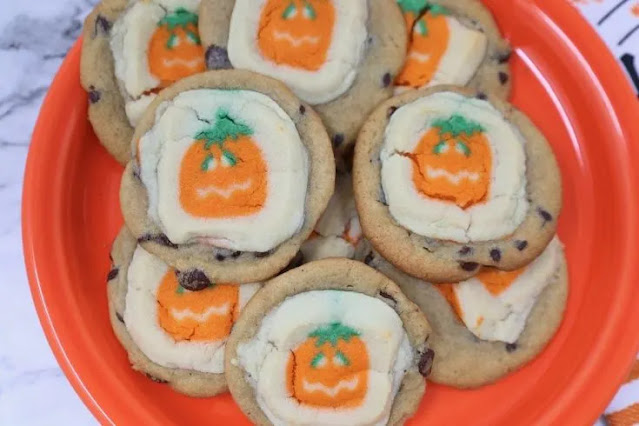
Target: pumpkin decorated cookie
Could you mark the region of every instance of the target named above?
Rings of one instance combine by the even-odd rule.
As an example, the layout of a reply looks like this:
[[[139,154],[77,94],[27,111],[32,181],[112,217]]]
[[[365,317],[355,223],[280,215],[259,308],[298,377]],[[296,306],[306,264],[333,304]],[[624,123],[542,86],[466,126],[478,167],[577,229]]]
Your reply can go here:
[[[282,83],[247,71],[227,70],[204,73],[184,79],[161,92],[146,112],[135,132],[132,149],[136,156],[127,166],[122,179],[120,199],[125,221],[144,249],[181,271],[199,271],[215,282],[259,282],[276,275],[296,256],[302,243],[308,238],[329,201],[334,189],[335,165],[329,139],[319,118],[310,107],[305,107]]]
[[[476,387],[493,382],[528,362],[540,353],[556,332],[562,320],[568,294],[568,280],[566,264],[561,243],[556,236],[538,258],[525,267],[512,271],[502,271],[492,268],[483,268],[475,277],[459,282],[434,285],[417,279],[401,272],[373,251],[368,251],[364,258],[366,263],[383,273],[398,284],[406,295],[422,309],[433,329],[429,343],[436,354],[430,379],[435,382],[463,388]]]
[[[211,283],[202,275],[177,272],[138,245],[135,239],[125,227],[115,241],[112,251],[113,266],[108,278],[108,293],[111,322],[116,335],[127,351],[133,368],[143,373],[156,382],[167,383],[177,391],[193,396],[211,396],[227,390],[224,375],[224,348],[232,327],[244,305],[259,288],[258,284]]]
[[[284,82],[305,102],[313,106],[323,119],[336,151],[342,153],[352,146],[362,123],[375,106],[392,95],[394,79],[401,69],[406,50],[406,30],[399,8],[393,0],[203,0],[200,7],[202,40],[206,48],[206,58],[208,69],[234,68],[250,70],[273,77]]]
[[[396,92],[444,84],[450,84],[473,87],[481,91],[492,93],[502,98],[507,98],[510,92],[511,84],[508,62],[511,51],[509,45],[501,36],[498,28],[490,12],[477,0],[397,0],[403,12],[409,37],[407,56],[403,68],[396,78]]]
[[[371,115],[361,131],[355,151],[353,174],[355,197],[363,233],[383,256],[400,269],[423,280],[437,282],[461,281],[477,273],[482,265],[508,270],[519,269],[538,256],[554,236],[561,207],[561,178],[554,155],[546,139],[525,115],[499,99],[474,90],[450,86],[440,86],[403,94],[384,103]]]
[[[336,178],[336,186],[335,191],[326,209],[308,240],[301,246],[301,252],[305,261],[310,261],[333,257],[353,258],[357,247],[362,239],[362,235],[353,195],[351,174],[338,171]]]
[[[199,34],[198,0],[103,0],[87,18],[84,29],[81,71],[82,84],[89,94],[89,118],[100,141],[119,162],[125,164],[131,158],[130,143],[134,128],[146,108],[162,89],[183,78],[205,70],[204,53]]]
[[[343,425],[402,425],[416,410],[425,391],[425,378],[429,373],[435,355],[429,345],[430,327],[422,312],[402,294],[396,284],[364,264],[346,259],[329,259],[309,263],[279,276],[266,284],[245,307],[228,340],[225,355],[226,375],[229,388],[236,402],[253,423],[260,425],[313,425],[320,424]]]

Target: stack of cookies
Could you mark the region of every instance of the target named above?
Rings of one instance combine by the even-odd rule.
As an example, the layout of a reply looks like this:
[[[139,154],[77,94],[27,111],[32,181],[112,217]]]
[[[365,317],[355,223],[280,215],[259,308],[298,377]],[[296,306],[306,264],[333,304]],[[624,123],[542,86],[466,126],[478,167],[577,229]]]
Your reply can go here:
[[[119,199],[126,224],[113,243],[108,290],[112,326],[134,369],[191,397],[210,397],[229,390],[242,411],[256,424],[399,425],[414,414],[426,390],[426,379],[457,387],[474,387],[495,381],[541,352],[560,324],[567,295],[566,267],[561,244],[555,234],[561,203],[561,178],[550,145],[530,120],[506,101],[510,93],[509,48],[488,11],[476,0],[103,0],[85,21],[81,80],[89,95],[89,118],[102,144],[124,167]]]

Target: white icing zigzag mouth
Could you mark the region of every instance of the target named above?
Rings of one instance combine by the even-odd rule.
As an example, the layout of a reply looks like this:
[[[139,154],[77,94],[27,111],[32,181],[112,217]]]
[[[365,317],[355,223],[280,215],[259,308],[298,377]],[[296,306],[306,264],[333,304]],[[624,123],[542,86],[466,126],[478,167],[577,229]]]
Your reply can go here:
[[[300,47],[303,43],[312,44],[317,44],[319,41],[319,37],[308,36],[298,37],[300,38],[294,37],[288,32],[281,32],[276,30],[274,33],[274,38],[278,41],[285,40],[295,47]]]
[[[250,179],[240,183],[236,183],[225,189],[222,189],[215,186],[208,186],[204,188],[198,188],[197,193],[199,197],[204,198],[211,194],[215,194],[228,199],[237,191],[244,191],[250,188],[252,182]]]
[[[324,393],[324,394],[333,398],[343,389],[347,390],[352,391],[357,388],[360,379],[356,376],[349,380],[343,380],[333,387],[329,387],[321,383],[311,383],[304,379],[302,383],[303,387],[306,392],[314,392],[318,391]]]
[[[426,172],[429,178],[434,179],[444,177],[457,186],[464,179],[466,179],[475,182],[479,180],[479,173],[475,172],[471,172],[464,170],[457,173],[452,173],[444,169],[427,166]]]
[[[202,61],[202,59],[198,58],[197,58],[189,60],[180,59],[182,58],[168,59],[164,58],[163,60],[163,64],[167,67],[173,67],[177,65],[180,65],[185,66],[192,69],[196,68]]]
[[[189,309],[177,310],[179,309],[172,308],[170,312],[171,314],[176,320],[181,321],[185,319],[192,319],[200,323],[204,323],[212,316],[224,316],[228,314],[230,309],[230,305],[228,302],[221,306],[216,306],[210,307],[203,312],[199,314],[194,313]]]
[[[425,63],[429,61],[432,55],[428,54],[420,53],[415,51],[411,51],[408,55],[408,58],[414,59],[419,62],[421,63]]]

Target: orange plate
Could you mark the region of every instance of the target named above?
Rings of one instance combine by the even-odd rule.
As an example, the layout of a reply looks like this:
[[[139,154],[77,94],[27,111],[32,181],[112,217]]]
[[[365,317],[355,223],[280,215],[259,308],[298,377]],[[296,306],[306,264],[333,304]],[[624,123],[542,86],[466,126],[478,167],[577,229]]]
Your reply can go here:
[[[558,231],[566,245],[570,269],[571,289],[565,321],[549,347],[533,363],[493,385],[467,392],[432,384],[411,424],[504,424],[523,423],[587,425],[602,411],[621,382],[639,346],[639,264],[635,254],[639,252],[638,201],[634,183],[638,181],[639,167],[630,160],[639,158],[639,105],[615,60],[589,26],[569,4],[558,0],[487,0],[515,51],[512,61],[515,104],[530,115],[551,141],[563,172],[564,206]],[[108,320],[105,285],[110,244],[122,222],[118,204],[118,188],[122,170],[99,145],[86,118],[87,98],[79,83],[80,43],[76,43],[59,71],[44,104],[33,136],[24,185],[23,230],[25,256],[34,302],[53,351],[76,391],[101,422],[123,424],[195,424],[203,421],[222,424],[248,424],[229,396],[195,400],[175,393],[167,386],[154,383],[130,369],[125,353],[114,336]]]

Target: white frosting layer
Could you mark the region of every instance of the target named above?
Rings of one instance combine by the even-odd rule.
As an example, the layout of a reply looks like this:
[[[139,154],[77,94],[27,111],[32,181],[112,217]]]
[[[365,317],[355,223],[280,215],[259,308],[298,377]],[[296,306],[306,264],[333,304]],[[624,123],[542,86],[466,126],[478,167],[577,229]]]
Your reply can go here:
[[[462,320],[469,330],[482,340],[499,341],[510,343],[517,341],[525,326],[528,317],[540,294],[551,282],[560,265],[561,257],[561,244],[556,236],[541,255],[529,265],[525,269],[506,290],[495,296],[486,289],[476,277],[453,285],[462,313]]]
[[[468,98],[454,92],[439,92],[429,96],[421,98],[398,109],[392,116],[386,129],[384,142],[380,153],[382,186],[391,215],[400,225],[422,236],[450,240],[458,242],[483,241],[500,238],[513,232],[522,222],[527,212],[528,204],[526,197],[526,159],[524,149],[525,140],[516,127],[507,122],[500,112],[484,100]],[[459,114],[480,123],[485,129],[484,134],[489,142],[492,155],[492,169],[490,189],[485,201],[464,209],[451,202],[425,196],[418,191],[412,180],[413,162],[402,153],[413,153],[421,138],[431,127],[435,120],[448,117],[454,114]]]
[[[138,246],[135,251],[128,270],[127,278],[128,286],[125,305],[124,318],[127,330],[135,343],[148,358],[155,363],[168,368],[187,369],[211,373],[224,373],[224,351],[226,339],[212,342],[196,341],[177,341],[161,327],[158,321],[158,309],[157,292],[163,278],[169,269],[167,265]],[[244,284],[239,287],[239,295],[240,310],[259,288],[259,284]],[[199,315],[201,321],[206,320],[205,315]],[[190,312],[181,312],[182,316],[187,316]],[[214,306],[208,315],[214,314]],[[190,313],[192,318],[199,317]]]
[[[115,21],[111,33],[110,45],[114,60],[115,75],[125,99],[125,108],[128,119],[132,126],[136,126],[144,110],[156,95],[154,94],[144,95],[144,93],[157,88],[161,82],[151,74],[148,61],[148,54],[149,44],[160,20],[169,12],[181,8],[197,13],[199,5],[199,0],[155,0],[151,1],[138,1],[134,3]]]
[[[413,351],[403,327],[402,321],[394,310],[380,300],[359,293],[331,290],[303,292],[288,298],[264,317],[258,332],[251,340],[238,345],[236,362],[247,372],[247,380],[255,390],[258,404],[274,425],[383,425],[388,421],[391,407],[404,375],[413,362]],[[286,363],[290,353],[303,343],[311,332],[321,326],[339,322],[360,332],[360,338],[366,346],[369,356],[368,391],[361,406],[346,410],[312,407],[301,404],[288,393],[286,386]]]
[[[364,53],[367,35],[368,1],[338,0],[331,0],[335,8],[335,23],[331,42],[324,65],[318,71],[310,71],[285,65],[279,65],[265,58],[260,51],[257,40],[261,11],[268,0],[236,0],[231,20],[228,44],[229,59],[235,68],[251,70],[283,81],[303,100],[314,105],[325,103],[337,98],[348,90],[354,82]]]
[[[200,89],[181,93],[171,101],[164,103],[156,110],[155,126],[141,138],[140,146],[141,158],[141,177],[149,196],[149,216],[159,225],[170,240],[177,244],[198,241],[233,250],[262,252],[270,250],[288,239],[300,229],[303,223],[308,177],[308,155],[292,120],[273,100],[257,92],[242,90],[227,90]],[[228,111],[229,115],[253,129],[252,139],[259,147],[268,169],[267,195],[262,210],[247,216],[225,218],[198,218],[184,211],[179,201],[179,167],[186,152],[194,142],[194,136],[210,124],[203,120],[215,120],[216,111],[222,109]]]
[[[485,56],[487,48],[487,38],[482,32],[470,29],[451,16],[446,18],[450,31],[450,37],[448,47],[440,62],[436,72],[428,86],[433,86],[443,84],[451,84],[465,86],[471,80]]]
[[[355,250],[355,245],[361,238],[361,229],[354,200],[351,176],[338,174],[336,181],[336,189],[329,202],[328,206],[315,227],[316,235],[305,242],[301,248],[305,261],[317,260],[332,257],[340,257],[353,258]]]

